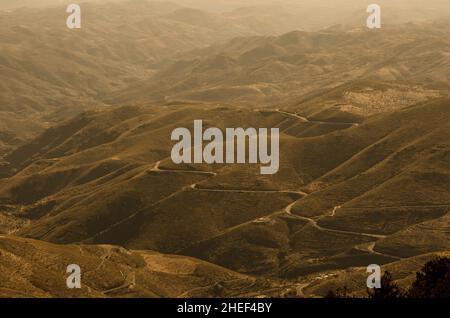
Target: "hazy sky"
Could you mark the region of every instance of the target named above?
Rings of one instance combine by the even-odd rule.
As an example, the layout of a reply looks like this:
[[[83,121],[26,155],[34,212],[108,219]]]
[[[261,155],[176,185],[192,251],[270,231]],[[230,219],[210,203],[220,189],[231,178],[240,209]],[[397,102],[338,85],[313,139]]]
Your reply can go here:
[[[247,6],[270,4],[286,4],[298,6],[309,5],[328,5],[333,7],[344,6],[351,4],[366,3],[374,3],[395,6],[409,5],[410,6],[421,6],[425,9],[429,7],[438,5],[442,7],[446,7],[450,9],[450,0],[157,0],[154,2],[171,2],[181,4],[187,6],[216,9],[221,7],[226,9]],[[94,2],[125,1],[131,1],[129,0],[0,0],[0,6],[16,7],[25,6],[41,6],[51,4],[71,3]]]
[[[183,6],[212,11],[230,11],[241,7],[274,5],[285,10],[295,17],[297,15],[299,20],[304,18],[311,21],[318,20],[318,25],[330,25],[339,20],[339,22],[354,18],[355,14],[359,15],[363,18],[365,14],[365,9],[368,4],[375,3],[379,4],[382,8],[382,13],[388,23],[402,23],[408,21],[417,21],[442,17],[450,17],[450,0],[159,0],[155,2],[171,2]],[[26,6],[43,6],[69,3],[127,1],[143,1],[141,0],[0,0],[0,9],[11,9]]]

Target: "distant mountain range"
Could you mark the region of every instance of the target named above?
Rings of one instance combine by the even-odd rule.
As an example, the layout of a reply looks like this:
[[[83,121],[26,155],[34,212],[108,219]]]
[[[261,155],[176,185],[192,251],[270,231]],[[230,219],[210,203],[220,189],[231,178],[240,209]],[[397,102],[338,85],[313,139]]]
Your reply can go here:
[[[376,32],[361,28],[344,31],[331,29],[318,32],[309,32],[295,31],[276,37],[244,37],[234,39],[224,44],[215,46],[181,55],[182,60],[166,67],[149,79],[132,85],[128,88],[112,95],[107,101],[118,103],[134,101],[142,102],[148,100],[182,100],[218,102],[234,102],[264,105],[282,102],[288,98],[301,99],[305,94],[355,81],[370,80],[385,83],[385,90],[401,95],[401,91],[411,91],[411,86],[419,91],[416,97],[409,96],[403,103],[413,103],[425,96],[434,96],[433,89],[442,90],[447,94],[449,85],[450,45],[448,40],[450,32],[450,23],[436,24],[403,25],[399,27],[387,28],[386,33]],[[389,83],[393,84],[392,90],[388,88]]]
[[[337,1],[297,2],[287,1],[275,8],[270,0],[258,6],[255,1],[239,7],[236,1],[191,1],[184,3],[133,1],[111,3],[83,3],[83,29],[69,31],[65,25],[66,13],[63,5],[0,11],[0,297],[34,296],[39,297],[244,297],[323,296],[337,286],[347,285],[357,292],[365,291],[364,266],[377,263],[392,271],[399,284],[405,284],[426,261],[450,251],[450,141],[450,24],[437,13],[449,3],[431,0],[428,10],[417,11],[421,1],[412,1],[406,10],[415,10],[414,22],[386,23],[381,30],[369,30],[364,26],[365,8],[354,15],[355,1],[337,7]],[[201,119],[206,127],[277,127],[280,132],[280,171],[274,175],[260,175],[259,165],[239,164],[174,164],[171,159],[171,132],[178,127],[192,127],[193,121]],[[89,280],[80,291],[67,290],[63,277],[69,263],[80,264]],[[333,20],[325,9],[318,20],[304,12],[304,20],[296,21],[297,10],[325,6],[331,2],[336,6]],[[402,15],[401,1],[395,9],[387,12],[386,22]],[[2,1],[0,8],[12,8],[11,3]]]

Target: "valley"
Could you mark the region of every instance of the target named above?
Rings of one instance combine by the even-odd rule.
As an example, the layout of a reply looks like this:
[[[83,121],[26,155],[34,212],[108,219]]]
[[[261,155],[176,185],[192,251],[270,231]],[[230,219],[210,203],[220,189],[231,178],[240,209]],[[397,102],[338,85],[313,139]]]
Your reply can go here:
[[[329,291],[346,285],[359,297],[365,296],[366,266],[374,263],[391,272],[401,287],[409,284],[423,264],[438,256],[450,256],[450,28],[447,1],[432,0],[427,10],[417,10],[424,0],[393,3],[380,1],[386,15],[381,30],[368,30],[364,24],[366,12],[351,1],[330,12],[330,0],[296,2],[271,0],[256,2],[190,0],[186,1],[98,0],[82,3],[83,21],[81,30],[67,30],[65,6],[50,1],[40,4],[0,2],[0,297],[325,297]],[[82,289],[66,288],[66,266],[77,263],[82,269]],[[230,145],[227,133],[247,135],[249,148]],[[251,137],[260,132],[258,143]]]

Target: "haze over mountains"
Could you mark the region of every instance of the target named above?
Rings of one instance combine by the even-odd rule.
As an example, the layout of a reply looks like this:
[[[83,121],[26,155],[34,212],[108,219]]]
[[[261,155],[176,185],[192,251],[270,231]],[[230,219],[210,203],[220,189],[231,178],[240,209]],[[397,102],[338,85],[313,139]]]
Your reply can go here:
[[[418,98],[440,94],[432,88],[443,89],[447,94],[449,85],[450,45],[449,39],[450,23],[403,25],[399,27],[386,27],[387,34],[375,33],[362,27],[345,31],[330,29],[317,32],[294,31],[280,36],[236,38],[224,44],[182,55],[193,58],[177,62],[158,72],[150,79],[134,84],[117,94],[113,94],[110,100],[118,103],[135,101],[142,102],[149,99],[235,102],[263,105],[282,101],[289,97],[299,99],[305,94],[338,86],[345,83],[366,80],[381,82],[386,86],[381,90],[401,95],[404,91],[411,92],[411,86],[420,91]]]
[[[82,4],[82,29],[67,30],[64,1],[0,3],[0,49],[0,297],[36,296],[147,297],[282,296],[293,293],[300,297],[323,296],[337,284],[346,283],[356,291],[364,290],[363,267],[375,263],[397,271],[396,279],[404,283],[427,259],[450,252],[449,222],[450,200],[450,19],[450,7],[447,1],[417,1],[382,1],[384,26],[377,31],[365,28],[366,3],[351,1],[238,1],[91,1]],[[179,127],[189,127],[200,118],[206,127],[275,127],[280,129],[280,169],[276,175],[260,175],[259,165],[175,165],[170,158],[172,130]],[[72,291],[65,289],[65,266],[72,263],[80,264],[88,277],[82,290]]]
[[[198,26],[179,20],[184,14],[177,5],[158,3],[154,4],[143,1],[136,1],[131,3],[115,4],[83,5],[83,28],[69,33],[65,23],[67,15],[63,6],[50,7],[43,9],[27,9],[0,13],[0,35],[2,39],[1,80],[1,116],[7,118],[1,140],[4,151],[29,137],[29,133],[71,116],[85,109],[105,106],[99,96],[105,96],[136,80],[145,78],[153,73],[161,61],[181,52],[203,47],[215,41],[249,33],[230,24],[225,28],[219,28],[217,23],[210,24],[208,20],[202,20]],[[35,123],[36,128],[24,134],[19,133],[24,117]],[[15,117],[21,115],[20,119]]]

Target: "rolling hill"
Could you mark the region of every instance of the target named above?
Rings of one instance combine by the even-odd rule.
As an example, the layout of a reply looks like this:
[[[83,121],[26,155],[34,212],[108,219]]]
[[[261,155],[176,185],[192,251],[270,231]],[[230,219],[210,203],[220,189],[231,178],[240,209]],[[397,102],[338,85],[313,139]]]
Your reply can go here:
[[[334,123],[334,130],[328,127],[333,122],[308,122],[282,111],[257,111],[245,108],[217,107],[208,104],[143,107],[127,107],[84,114],[48,131],[34,141],[19,148],[7,158],[16,174],[0,180],[0,199],[5,215],[4,228],[17,235],[59,243],[76,243],[115,244],[134,249],[148,249],[191,256],[248,274],[271,274],[281,277],[292,277],[321,271],[362,265],[368,262],[386,263],[403,257],[449,249],[445,227],[426,225],[446,217],[450,207],[448,192],[449,124],[441,119],[449,117],[449,99],[440,99],[372,116],[357,125],[341,125]],[[251,165],[175,166],[169,159],[171,144],[166,141],[174,127],[192,127],[193,120],[199,118],[216,127],[264,127],[269,125],[281,128],[280,172],[273,176],[263,176]],[[419,244],[416,252],[412,252],[407,237],[422,225],[429,229],[429,236],[435,239]],[[314,125],[318,133],[312,136],[301,136],[300,130],[310,130]]]
[[[263,295],[267,290],[267,296],[281,294],[289,285],[285,282],[267,279],[263,280],[244,275],[195,259],[173,255],[167,255],[149,251],[131,251],[120,247],[108,245],[56,245],[43,242],[0,235],[0,278],[2,282],[0,289],[0,298],[45,297],[99,297],[204,297],[213,294],[230,297]],[[78,264],[81,269],[81,289],[68,289],[66,285],[66,269],[69,264]]]
[[[0,118],[4,119],[0,136],[0,156],[54,124],[68,119],[85,110],[102,108],[106,105],[102,100],[113,92],[141,79],[147,78],[176,54],[239,36],[254,34],[254,32],[233,23],[228,19],[212,23],[217,17],[212,13],[181,7],[170,3],[141,1],[140,0],[109,3],[82,3],[82,28],[78,30],[69,30],[66,26],[66,7],[60,4],[41,8],[23,8],[11,11],[0,11],[0,35],[1,39],[0,72]],[[189,10],[197,13],[189,22],[187,13]],[[30,129],[24,132],[23,125],[30,123]]]
[[[450,252],[450,89],[450,25],[448,21],[448,0],[423,0],[382,1],[383,28],[375,31],[365,28],[365,1],[226,1],[182,0],[156,2],[140,0],[82,2],[83,21],[81,30],[67,30],[64,2],[48,1],[32,5],[25,1],[0,1],[0,297],[321,297],[334,288],[346,285],[359,296],[363,296],[367,264],[378,264],[393,273],[396,281],[405,285],[427,260]],[[279,128],[280,148],[279,171],[272,175],[261,174],[261,164],[175,164],[171,158],[173,129],[184,127],[192,131],[195,120],[202,120],[204,128]],[[66,266],[73,263],[82,265],[84,281],[82,290],[70,290],[65,287]]]
[[[144,103],[150,101],[198,101],[236,103],[259,107],[296,102],[316,96],[323,102],[339,104],[347,112],[365,115],[388,109],[415,104],[428,98],[439,97],[441,93],[448,97],[449,69],[448,35],[450,31],[448,23],[435,23],[408,24],[386,27],[386,32],[379,32],[362,28],[328,29],[317,32],[294,31],[278,36],[238,37],[225,43],[179,55],[180,60],[162,69],[151,77],[115,93],[105,100],[109,103]],[[316,107],[315,112],[324,111],[333,105]],[[332,97],[328,102],[320,99],[322,94]],[[372,90],[365,84],[370,81],[376,83]]]

